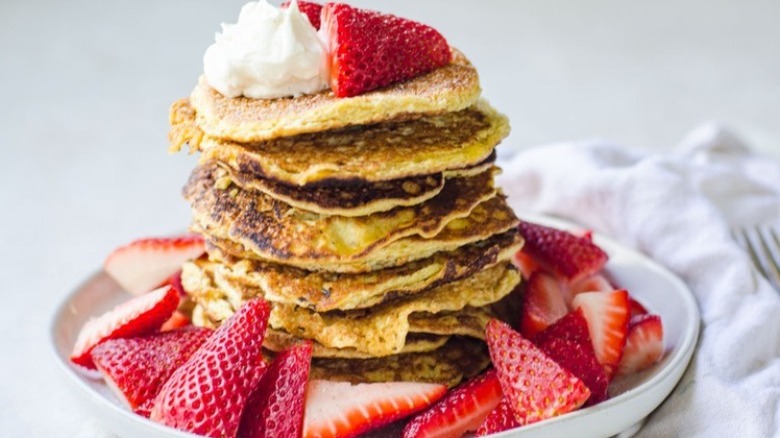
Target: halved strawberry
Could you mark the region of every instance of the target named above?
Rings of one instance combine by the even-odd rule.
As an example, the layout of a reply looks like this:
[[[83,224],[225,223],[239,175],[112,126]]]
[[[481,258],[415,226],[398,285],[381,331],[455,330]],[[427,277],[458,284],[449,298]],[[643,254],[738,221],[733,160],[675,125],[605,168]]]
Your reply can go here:
[[[92,318],[86,322],[79,333],[70,358],[73,363],[91,369],[96,369],[90,354],[92,349],[100,343],[110,339],[132,337],[145,335],[157,331],[172,314],[177,307],[179,300],[178,292],[167,286],[140,296],[136,297],[117,306],[113,309],[96,318]]]
[[[519,226],[520,233],[525,239],[523,250],[540,263],[543,267],[570,284],[575,283],[600,271],[608,260],[607,254],[587,238],[577,236],[569,232],[529,222],[522,221]]]
[[[501,388],[494,369],[492,369],[479,376],[463,384],[451,391],[441,400],[416,416],[406,425],[403,431],[403,438],[442,438],[463,436],[467,432],[473,432],[482,424],[487,415],[491,412],[502,399]]]
[[[260,381],[247,400],[242,416],[238,434],[242,438],[253,438],[300,437],[302,433],[305,395],[306,386],[309,375],[313,346],[311,341],[303,341],[278,354],[262,377]]]
[[[487,415],[487,416],[482,424],[478,428],[476,432],[476,436],[483,436],[497,433],[514,428],[520,427],[520,425],[515,418],[513,410],[505,398]]]
[[[538,263],[529,255],[525,251],[520,250],[515,253],[513,260],[513,264],[518,268],[524,279],[529,279],[531,276],[539,267]]]
[[[270,310],[268,303],[261,299],[254,299],[246,303],[215,332],[182,366],[178,368],[164,385],[156,399],[151,414],[151,419],[165,425],[189,432],[212,437],[235,437],[246,400],[267,367],[261,355],[261,350]]]
[[[486,327],[486,340],[488,344],[491,359],[495,367],[502,390],[520,425],[529,424],[569,412],[577,409],[589,398],[590,392],[583,382],[546,355],[531,342],[512,330],[507,324],[491,318]]]
[[[588,292],[577,295],[573,301],[573,307],[581,308],[588,325],[589,331],[597,358],[604,368],[608,377],[612,377],[620,361],[626,340],[630,315],[628,294],[624,289],[611,292]]]
[[[603,368],[596,358],[592,345],[588,343],[582,343],[563,338],[557,338],[537,344],[540,349],[557,363],[582,381],[590,391],[590,396],[584,406],[594,405],[609,398],[608,390],[609,380]]]
[[[565,339],[580,343],[591,343],[591,339],[587,322],[584,316],[582,309],[575,309],[535,336],[531,339],[536,345],[560,338]]]
[[[541,271],[537,271],[532,274],[526,286],[520,318],[520,331],[526,337],[530,338],[543,330],[563,316],[567,314],[568,310],[559,281],[550,274]]]
[[[645,315],[649,313],[647,309],[638,301],[631,297],[629,297],[629,303],[630,313],[632,318],[639,315]]]
[[[315,29],[319,30],[320,26],[320,16],[322,8],[322,5],[318,3],[306,1],[297,1],[297,5],[300,12],[306,15],[312,25]],[[290,3],[289,1],[281,4],[281,8],[285,8],[289,7]]]
[[[317,437],[321,438],[336,437],[343,438],[354,437],[365,432],[378,428],[424,409],[442,397],[446,392],[446,386],[437,384],[410,382],[396,382],[353,384],[345,382],[314,380],[309,382],[304,419],[304,437]]]
[[[647,369],[659,360],[662,356],[664,351],[663,336],[663,326],[660,316],[656,315],[639,315],[632,318],[629,327],[628,336],[624,350],[624,353],[619,365],[618,374],[625,375],[641,371]]]
[[[131,409],[144,416],[148,416],[151,404],[162,386],[176,369],[184,363],[206,340],[211,334],[212,330],[190,326],[186,328],[172,331],[125,339],[114,339],[101,343],[92,350],[92,359],[108,385],[120,399]]]
[[[321,11],[322,25],[321,33],[328,44],[330,80],[331,87],[336,97],[349,97],[410,79],[449,63],[452,55],[448,43],[438,31],[426,25],[392,15],[352,7],[342,3],[327,3]]]
[[[166,280],[181,269],[181,265],[186,261],[197,258],[205,252],[204,239],[198,235],[186,235],[172,238],[150,238],[137,240],[119,248],[113,251],[104,262],[104,269],[125,290],[136,295],[142,294],[162,285]]]

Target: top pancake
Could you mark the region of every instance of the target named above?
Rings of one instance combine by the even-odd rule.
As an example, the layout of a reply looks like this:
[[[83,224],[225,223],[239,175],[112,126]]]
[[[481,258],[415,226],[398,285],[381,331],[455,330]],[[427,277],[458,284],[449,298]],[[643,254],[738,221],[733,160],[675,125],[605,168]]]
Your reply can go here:
[[[477,71],[459,51],[453,50],[452,63],[410,80],[368,93],[348,98],[336,98],[329,89],[316,94],[287,98],[274,99],[226,98],[209,86],[202,76],[191,96],[191,101],[198,114],[198,125],[208,136],[240,142],[264,141],[276,138],[335,129],[350,126],[370,124],[389,120],[415,118],[425,114],[438,114],[461,110],[473,104],[481,93]]]
[[[201,150],[202,162],[216,160],[241,173],[294,186],[317,184],[341,185],[394,180],[432,174],[479,164],[490,157],[494,149],[509,133],[509,121],[482,100],[464,110],[399,122],[395,121],[281,138],[261,142],[245,143],[223,140],[204,134],[196,120],[196,113],[185,99],[173,104],[171,111],[170,150],[175,151],[187,142],[192,150]]]

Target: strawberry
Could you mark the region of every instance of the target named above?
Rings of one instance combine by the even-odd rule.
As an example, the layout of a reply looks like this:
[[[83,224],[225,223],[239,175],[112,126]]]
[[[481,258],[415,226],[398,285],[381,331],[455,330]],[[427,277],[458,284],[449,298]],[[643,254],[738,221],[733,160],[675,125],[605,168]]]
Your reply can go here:
[[[568,309],[564,300],[563,292],[560,284],[556,278],[549,274],[541,271],[533,273],[526,286],[520,318],[520,331],[526,337],[530,338],[543,330],[567,313]]]
[[[309,381],[304,418],[304,437],[318,437],[322,438],[335,437],[343,438],[354,437],[370,430],[378,428],[424,409],[442,397],[447,391],[446,386],[438,384],[410,382],[367,383],[354,385],[348,382],[339,382],[319,380]]]
[[[302,433],[305,393],[307,383],[309,375],[313,346],[311,340],[295,345],[277,355],[246,402],[239,427],[238,436],[243,438],[282,437],[300,437]]]
[[[588,325],[589,331],[597,358],[604,368],[607,374],[611,378],[620,361],[626,340],[630,315],[628,295],[624,289],[611,292],[588,292],[577,295],[572,303],[575,308],[581,308]]]
[[[518,229],[525,239],[523,250],[536,260],[543,267],[568,283],[573,284],[600,271],[608,260],[607,254],[587,238],[577,236],[569,232],[529,222],[521,222]]]
[[[596,357],[591,343],[581,343],[563,338],[556,338],[539,344],[538,347],[548,356],[579,379],[588,387],[591,394],[584,406],[594,405],[609,398],[608,391],[609,379]]]
[[[426,25],[392,15],[352,7],[342,3],[326,3],[321,12],[322,26],[320,32],[328,43],[330,82],[332,90],[337,97],[355,96],[376,89],[413,78],[447,64],[451,61],[451,53],[448,43],[438,31]]]
[[[117,306],[113,309],[96,318],[93,318],[86,322],[79,333],[70,358],[72,362],[88,369],[96,369],[90,354],[92,349],[100,343],[110,339],[132,337],[145,335],[157,331],[172,314],[177,307],[179,300],[178,294],[170,287],[163,287],[144,295],[136,297]]]
[[[121,400],[131,409],[142,415],[148,416],[150,404],[170,375],[190,357],[211,334],[211,330],[204,328],[188,327],[183,329],[133,338],[108,340],[95,347],[92,351],[92,359],[108,385]]]
[[[161,326],[160,331],[169,331],[188,326],[191,322],[189,317],[180,311],[177,310],[173,312],[172,316]]]
[[[104,270],[125,290],[136,295],[142,294],[162,285],[166,280],[177,272],[185,261],[197,258],[205,252],[204,239],[198,235],[186,235],[172,238],[150,238],[137,240],[115,250],[108,256],[104,263]]]
[[[662,356],[664,351],[663,338],[663,328],[661,318],[656,315],[639,315],[632,318],[630,322],[628,334],[623,356],[620,362],[618,370],[618,374],[625,375],[645,370],[658,361]]]
[[[522,275],[524,279],[529,279],[531,276],[539,267],[538,263],[530,256],[524,251],[521,250],[516,252],[513,259],[513,263],[519,270]]]
[[[632,318],[638,315],[644,315],[649,313],[645,307],[638,301],[631,297],[629,297],[629,303],[630,313]]]
[[[268,303],[261,299],[254,299],[246,303],[231,317],[216,330],[213,334],[182,366],[178,368],[164,385],[155,400],[151,415],[152,420],[185,431],[212,437],[232,437],[236,436],[246,399],[259,380],[266,367],[261,350],[270,310]]]
[[[560,338],[580,343],[584,343],[591,344],[591,339],[587,322],[581,309],[576,309],[570,312],[531,339],[537,345]]]
[[[315,29],[320,30],[320,20],[322,5],[318,3],[305,1],[297,1],[297,6],[300,12],[304,14]],[[281,4],[281,8],[287,8],[292,2],[285,2]]]
[[[443,438],[457,436],[462,436],[467,432],[473,432],[482,424],[487,415],[494,409],[501,400],[502,396],[501,388],[494,369],[491,369],[483,374],[461,385],[448,393],[445,397],[429,408],[416,416],[407,424],[403,431],[403,438]]]
[[[583,382],[555,362],[528,340],[513,330],[507,324],[491,318],[486,327],[486,338],[491,359],[495,367],[502,390],[520,425],[529,424],[576,410],[589,398],[590,392]]]
[[[184,298],[187,294],[183,287],[181,278],[182,272],[181,268],[173,274],[168,278],[164,284],[170,286],[179,293],[180,297]]]
[[[479,427],[476,432],[476,436],[483,436],[492,434],[519,427],[520,425],[515,418],[514,413],[510,405],[506,399],[502,399],[500,403],[488,414],[484,421]]]
[[[570,290],[573,296],[574,295],[584,292],[596,292],[594,291],[609,292],[616,289],[607,279],[607,278],[600,274],[596,274],[583,279],[571,285]]]

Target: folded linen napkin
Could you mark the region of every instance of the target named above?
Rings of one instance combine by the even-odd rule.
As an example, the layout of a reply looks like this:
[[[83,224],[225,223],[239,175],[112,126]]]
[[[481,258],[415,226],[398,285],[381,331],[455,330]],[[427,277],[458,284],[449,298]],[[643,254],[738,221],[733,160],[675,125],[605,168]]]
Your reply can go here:
[[[702,328],[697,351],[682,381],[636,436],[643,437],[780,437],[780,295],[755,273],[749,258],[731,238],[730,226],[772,222],[780,226],[780,162],[754,155],[734,136],[716,125],[706,125],[693,132],[670,154],[642,153],[603,141],[578,142],[538,147],[521,152],[502,164],[504,172],[499,181],[515,209],[559,216],[592,228],[644,253],[680,276],[695,293],[702,316]]]

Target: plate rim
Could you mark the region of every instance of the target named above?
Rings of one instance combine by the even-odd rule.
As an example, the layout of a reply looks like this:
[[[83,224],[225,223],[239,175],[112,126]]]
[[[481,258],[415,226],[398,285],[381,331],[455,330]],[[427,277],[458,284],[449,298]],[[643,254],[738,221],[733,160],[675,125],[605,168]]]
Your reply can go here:
[[[647,380],[615,397],[593,406],[520,428],[505,431],[492,436],[499,438],[520,437],[550,426],[554,424],[564,424],[577,421],[582,417],[627,404],[673,378],[670,388],[652,410],[657,409],[675,388],[688,368],[697,344],[701,326],[701,316],[695,297],[685,282],[678,276],[667,268],[639,251],[624,245],[601,233],[593,233],[595,243],[604,243],[641,261],[643,265],[673,283],[676,290],[685,292],[679,295],[685,305],[685,313],[693,317],[683,328],[684,332],[680,343],[664,367]],[[48,349],[61,371],[67,376],[72,388],[77,388],[94,403],[89,407],[94,409],[96,404],[104,412],[123,422],[137,423],[138,427],[149,428],[159,434],[174,438],[191,438],[199,436],[162,425],[140,416],[110,400],[90,387],[85,380],[91,378],[76,370],[67,359],[60,354],[57,339],[57,328],[66,316],[71,299],[102,275],[107,275],[101,270],[97,270],[80,282],[66,294],[55,308],[49,319],[48,337],[49,341]],[[553,216],[527,212],[516,212],[521,219],[569,230],[585,228],[573,222]],[[680,374],[675,379],[673,374]]]

